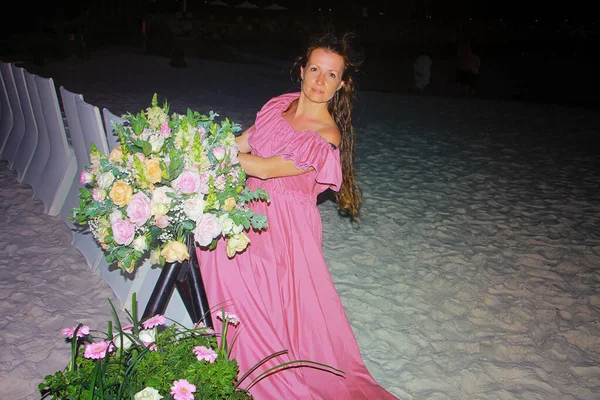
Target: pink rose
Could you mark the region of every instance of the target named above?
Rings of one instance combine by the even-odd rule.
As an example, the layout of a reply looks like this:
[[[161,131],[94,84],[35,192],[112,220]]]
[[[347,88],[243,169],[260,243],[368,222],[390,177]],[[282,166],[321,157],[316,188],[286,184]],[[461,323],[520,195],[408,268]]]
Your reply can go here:
[[[197,222],[193,233],[195,237],[196,242],[201,246],[207,246],[211,243],[214,238],[218,237],[221,233],[222,228],[216,217],[212,214],[206,213],[208,214],[203,214]]]
[[[214,148],[213,147],[212,153],[217,160],[217,161],[221,161],[225,158],[226,150],[225,152],[225,147],[221,146],[219,146]]]
[[[154,225],[162,229],[166,228],[169,224],[169,220],[167,216],[163,215],[156,215],[155,218]]]
[[[106,191],[98,187],[94,187],[92,190],[92,199],[99,202],[103,202],[106,196]]]
[[[138,226],[144,225],[151,216],[151,203],[150,199],[144,192],[139,192],[133,195],[127,207],[127,214],[129,218],[132,222]]]
[[[185,194],[197,193],[200,186],[200,178],[198,174],[187,170],[181,173],[172,183],[173,188],[178,191]]]
[[[117,244],[124,245],[126,246],[132,243],[135,233],[135,225],[129,221],[123,219],[119,219],[112,222],[113,238]]]
[[[91,174],[90,172],[85,170],[80,173],[80,183],[84,185],[92,182],[93,178],[92,172]]]

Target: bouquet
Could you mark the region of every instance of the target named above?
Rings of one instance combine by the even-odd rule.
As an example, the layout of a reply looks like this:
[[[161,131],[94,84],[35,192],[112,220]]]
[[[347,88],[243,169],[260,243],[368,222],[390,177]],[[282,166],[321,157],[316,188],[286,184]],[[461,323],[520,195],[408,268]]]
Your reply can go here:
[[[114,306],[110,303],[116,322],[108,321],[106,333],[91,330],[89,326],[81,324],[61,330],[71,344],[71,360],[67,367],[46,377],[38,386],[42,398],[99,400],[106,399],[156,400],[161,399],[186,400],[200,399],[211,400],[249,400],[253,398],[249,392],[252,386],[260,380],[292,366],[317,367],[340,375],[344,372],[326,365],[308,360],[289,361],[267,369],[254,378],[242,389],[241,384],[258,368],[270,360],[287,353],[287,350],[278,351],[262,359],[238,379],[239,368],[236,360],[230,358],[231,350],[226,339],[229,326],[237,327],[241,322],[237,316],[222,309],[218,318],[222,320],[221,339],[219,345],[215,331],[199,323],[188,329],[178,324],[167,325],[167,319],[159,314],[141,321],[137,319],[135,292],[132,299],[131,323],[121,324]]]
[[[133,272],[140,260],[149,254],[151,263],[163,265],[167,262],[182,262],[190,258],[187,241],[192,238],[201,249],[211,250],[216,247],[218,240],[225,240],[227,254],[230,258],[245,250],[250,241],[245,233],[250,229],[262,230],[267,227],[266,217],[255,213],[246,206],[250,201],[269,200],[268,194],[262,190],[251,191],[245,187],[245,173],[238,163],[234,133],[241,131],[240,126],[226,119],[219,124],[214,119],[219,115],[211,111],[207,116],[188,110],[186,115],[170,114],[167,102],[160,108],[155,93],[151,106],[135,115],[129,113],[123,116],[125,123],[113,125],[121,143],[107,155],[99,152],[96,146],[92,145],[89,164],[80,172],[80,181],[86,186],[79,193],[80,205],[72,210],[71,219],[77,223],[89,226],[91,232],[105,251],[107,262],[116,263],[124,271]]]

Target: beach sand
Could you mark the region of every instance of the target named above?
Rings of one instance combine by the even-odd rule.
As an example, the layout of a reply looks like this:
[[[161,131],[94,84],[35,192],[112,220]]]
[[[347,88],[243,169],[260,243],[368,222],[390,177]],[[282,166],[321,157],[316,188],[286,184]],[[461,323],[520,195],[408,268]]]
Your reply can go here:
[[[362,91],[358,96],[354,117],[357,134],[357,178],[363,191],[362,217],[357,227],[338,215],[331,200],[320,204],[324,228],[324,253],[370,372],[382,385],[403,400],[549,400],[600,399],[600,160],[597,148],[591,145],[600,124],[600,114],[591,110],[495,100],[462,99]],[[69,348],[60,331],[81,321],[98,330],[112,316],[108,301],[118,302],[107,283],[92,273],[81,254],[71,246],[69,229],[55,218],[47,216],[29,186],[19,183],[5,161],[0,164],[0,227],[1,315],[0,398],[9,400],[38,399],[37,384],[68,362]],[[56,84],[83,95],[86,101],[117,114],[136,112],[148,106],[154,93],[171,104],[171,111],[182,112],[189,108],[205,113],[212,110],[244,126],[251,124],[260,106],[271,97],[294,89],[282,63],[244,64],[192,59],[181,69],[169,67],[168,60],[119,47],[94,51],[90,60],[71,59],[27,70],[54,79]]]

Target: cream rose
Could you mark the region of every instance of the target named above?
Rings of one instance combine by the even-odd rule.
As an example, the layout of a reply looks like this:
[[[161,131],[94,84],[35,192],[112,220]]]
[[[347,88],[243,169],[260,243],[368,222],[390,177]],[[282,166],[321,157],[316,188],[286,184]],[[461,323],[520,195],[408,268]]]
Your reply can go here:
[[[157,390],[151,387],[146,387],[146,388],[139,392],[134,395],[134,400],[158,400],[163,399],[163,395],[162,397]]]
[[[166,261],[170,263],[178,261],[178,262],[182,262],[190,258],[189,257],[188,248],[186,244],[176,241],[169,241],[161,251],[160,255],[164,257]]]
[[[111,171],[100,174],[97,178],[98,187],[102,189],[108,189],[114,181],[114,176]]]
[[[223,204],[222,209],[227,212],[231,211],[232,210],[236,207],[236,202],[234,197],[230,197],[226,198]]]
[[[119,163],[123,162],[124,154],[123,154],[121,146],[116,146],[110,153],[108,158],[111,163]]]
[[[110,191],[109,195],[115,205],[120,206],[124,206],[128,204],[131,199],[133,195],[133,191],[131,187],[127,182],[123,181],[117,181],[115,183]]]
[[[161,181],[162,175],[162,171],[160,165],[160,161],[156,159],[150,159],[145,162],[146,169],[147,173],[147,177],[151,183],[157,183]]]
[[[250,239],[243,232],[238,234],[233,235],[232,237],[228,239],[226,248],[227,252],[227,256],[230,258],[234,257],[236,253],[245,250],[250,242]]]

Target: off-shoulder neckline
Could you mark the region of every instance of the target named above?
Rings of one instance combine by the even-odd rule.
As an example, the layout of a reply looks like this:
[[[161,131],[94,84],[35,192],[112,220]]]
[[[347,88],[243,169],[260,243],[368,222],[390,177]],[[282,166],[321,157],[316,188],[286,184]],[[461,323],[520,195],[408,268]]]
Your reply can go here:
[[[300,92],[294,92],[285,97],[285,101],[281,101],[279,105],[279,110],[277,114],[278,118],[281,118],[286,125],[293,131],[297,133],[305,133],[315,135],[320,139],[329,145],[333,147],[334,150],[338,150],[338,146],[337,146],[330,142],[314,130],[299,130],[293,127],[289,121],[284,118],[284,113],[289,107],[293,101],[297,100],[300,96]]]

